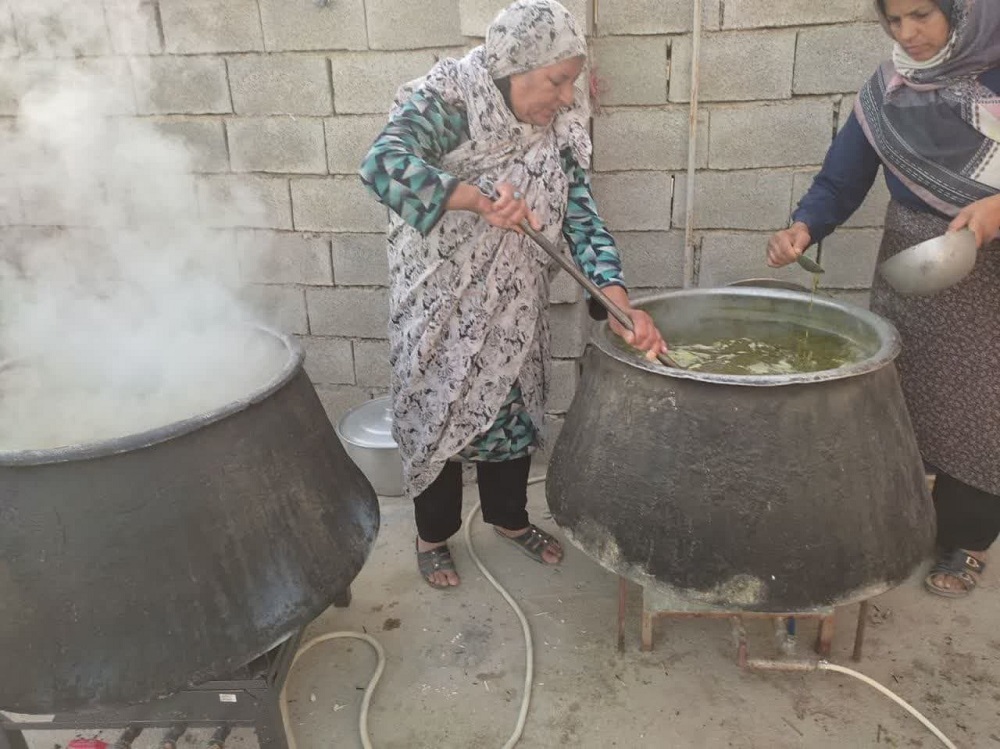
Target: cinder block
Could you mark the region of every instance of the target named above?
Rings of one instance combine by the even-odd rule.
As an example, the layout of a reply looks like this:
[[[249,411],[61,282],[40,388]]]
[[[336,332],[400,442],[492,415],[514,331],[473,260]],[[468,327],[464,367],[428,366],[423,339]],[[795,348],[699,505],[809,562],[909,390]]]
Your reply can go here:
[[[243,175],[218,175],[202,177],[199,181],[199,200],[203,217],[213,226],[235,228],[292,229],[288,182],[286,178]]]
[[[113,53],[104,20],[104,9],[102,0],[75,0],[71,3],[64,0],[10,0],[17,42],[22,55],[46,57],[66,57],[70,58],[107,55]]]
[[[159,54],[163,51],[156,17],[156,9],[154,0],[105,0],[105,14],[112,48],[116,54],[133,55]]]
[[[679,231],[669,232],[620,232],[615,235],[623,265],[624,278],[629,289],[679,287],[683,285],[684,260],[684,233]]]
[[[166,51],[170,53],[185,54],[254,51],[260,51],[264,49],[259,10],[256,0],[159,0],[160,13],[163,29]]]
[[[886,209],[891,198],[883,177],[880,173],[871,190],[859,209],[845,222],[844,226],[850,228],[879,228],[883,226]],[[799,202],[810,188],[818,170],[812,170],[808,172],[796,173],[793,185],[793,206],[797,206]]]
[[[366,49],[367,42],[364,0],[332,0],[322,6],[314,2],[289,2],[285,0],[259,0],[266,49],[270,51],[295,51],[349,49]]]
[[[854,305],[863,309],[870,309],[870,290],[844,290],[830,289],[823,292],[835,299],[842,302]]]
[[[155,127],[167,137],[184,145],[191,160],[191,170],[200,173],[216,173],[229,171],[229,159],[222,121],[214,118],[198,118],[175,117],[168,119],[155,119]]]
[[[336,174],[356,174],[362,161],[375,139],[387,123],[387,115],[357,115],[355,116],[339,116],[326,120],[326,136],[329,172]]]
[[[891,55],[892,42],[879,23],[869,24],[859,24],[802,30],[799,35],[795,61],[794,94],[853,93],[873,74],[880,63]]]
[[[11,178],[7,176],[0,178],[0,226],[7,226],[16,225],[22,223],[23,219],[18,188]]]
[[[359,385],[383,388],[389,388],[390,381],[389,345],[387,341],[355,340],[353,344],[354,350],[355,376]]]
[[[128,63],[124,58],[108,57],[91,57],[72,60],[64,59],[36,59],[23,57],[3,62],[0,78],[0,115],[16,115],[23,97],[36,87],[52,87],[56,82],[63,81],[68,85],[78,85],[79,77],[86,79],[102,99],[99,104],[107,115],[133,115],[137,112],[131,73]]]
[[[552,415],[546,414],[543,430],[545,445],[545,450],[540,457],[542,463],[547,463],[549,457],[559,438],[565,423],[565,418],[558,415]],[[536,460],[536,465],[540,461]]]
[[[234,109],[238,115],[327,115],[333,111],[331,86],[325,57],[306,55],[271,54],[267,55],[241,55],[228,58],[228,70]]]
[[[718,106],[711,109],[711,131],[709,149],[709,166],[713,169],[733,169],[821,164],[831,143],[834,121],[834,105],[833,101],[808,99],[778,103]]]
[[[309,287],[305,290],[311,334],[320,335],[385,339],[388,335],[388,292],[384,289],[335,288]]]
[[[335,425],[344,417],[349,410],[364,403],[373,398],[373,392],[369,389],[356,386],[334,385],[326,385],[318,384],[315,389],[331,423]]]
[[[554,305],[550,307],[551,353],[554,358],[575,359],[581,355],[585,347],[589,330],[589,317],[586,304],[582,303]]]
[[[364,186],[357,177],[333,177],[329,178],[292,178],[292,202],[296,229],[305,231],[370,232],[384,231],[387,226],[387,212]]]
[[[593,121],[594,171],[654,170],[659,171],[686,169],[688,160],[689,116],[688,107],[673,107],[665,109],[626,109],[606,110]],[[697,150],[699,167],[708,166],[708,113],[703,111],[699,113],[699,126]]]
[[[665,230],[670,228],[670,210],[673,185],[671,174],[665,172],[623,172],[611,174],[596,174],[592,180],[598,211],[612,230]]]
[[[579,365],[576,359],[554,359],[551,364],[552,379],[550,383],[546,408],[547,412],[560,414],[568,411],[578,384]]]
[[[765,230],[784,228],[787,224],[790,212],[793,173],[767,170],[725,172],[699,172],[695,178],[694,222],[697,228]],[[686,175],[679,175],[676,181],[674,207],[674,225],[680,227],[685,226],[686,198]]]
[[[702,39],[700,81],[700,99],[704,101],[733,101],[786,99],[791,97],[796,41],[796,31],[779,31],[723,32],[706,34]],[[675,39],[671,46],[670,97],[671,102],[688,102],[690,97],[691,38],[686,36]]]
[[[755,278],[770,278],[788,281],[800,284],[807,288],[811,287],[812,277],[796,263],[777,269],[769,267],[766,262],[766,251],[771,232],[707,232],[702,234],[700,254],[700,268],[698,284],[702,288],[724,286],[737,281]]]
[[[797,26],[851,22],[863,20],[874,20],[874,3],[869,0],[827,0],[823,3],[812,0],[782,0],[778,3],[771,0],[739,0],[725,4],[723,23],[725,29],[742,29],[764,27]]]
[[[0,0],[0,59],[4,59],[18,56],[19,52],[12,13],[11,12],[9,0]]]
[[[838,125],[838,130],[842,129],[845,126],[853,111],[856,99],[856,95],[844,95],[841,99],[839,106]]]
[[[237,234],[237,251],[243,278],[251,282],[279,284],[332,285],[333,277],[330,256],[330,241],[328,237],[294,232],[242,231]]]
[[[432,51],[343,53],[334,54],[330,57],[334,94],[334,107],[337,114],[387,114],[400,85],[425,75],[433,67],[438,57],[458,57],[462,55],[462,49]]]
[[[882,236],[881,229],[860,229],[840,228],[823,241],[822,264],[825,270],[822,280],[823,287],[830,289],[866,289],[870,287],[874,275],[876,261]]]
[[[387,254],[387,239],[384,231],[378,234],[333,234],[332,239],[332,255],[335,283],[339,286],[387,286],[389,279],[389,274]]]
[[[459,10],[459,0],[422,0],[418,2],[401,2],[397,0],[365,0],[369,48],[382,50],[415,49],[463,44]]]
[[[229,120],[227,128],[232,168],[234,172],[258,172],[312,174],[325,174],[327,170],[323,126],[322,120],[315,118],[277,117],[242,117]]]
[[[140,114],[211,114],[230,113],[232,109],[224,60],[218,57],[162,56],[133,61],[133,72],[138,82],[137,86]]]
[[[641,35],[690,32],[692,28],[693,16],[693,7],[690,0],[599,0],[596,4],[596,32],[601,35]],[[703,28],[713,30],[719,28],[720,18],[720,0],[705,0],[703,4],[702,17]]]
[[[582,300],[584,296],[582,287],[567,273],[561,270],[556,275],[551,284],[549,298],[551,304],[573,304]]]
[[[480,38],[485,37],[488,28],[499,12],[510,4],[507,0],[459,0],[461,25],[460,32],[466,36]],[[563,0],[562,4],[570,11],[576,21],[585,31],[588,27],[591,12],[591,0]]]
[[[599,101],[602,106],[627,105],[654,105],[667,103],[668,97],[668,84],[669,70],[668,41],[666,37],[606,37],[593,40],[591,45],[593,66],[600,83]]]
[[[338,385],[355,385],[354,364],[351,341],[343,338],[308,336],[301,339],[305,352],[305,368],[313,384]]]
[[[262,322],[288,334],[303,335],[308,334],[308,320],[306,312],[304,289],[288,286],[273,286],[253,285],[244,290],[243,295],[248,304],[260,317]]]

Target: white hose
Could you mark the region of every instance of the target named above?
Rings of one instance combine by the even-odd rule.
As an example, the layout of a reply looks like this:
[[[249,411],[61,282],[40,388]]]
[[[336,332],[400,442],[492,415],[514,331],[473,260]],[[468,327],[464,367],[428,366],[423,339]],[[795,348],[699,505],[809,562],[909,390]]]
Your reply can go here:
[[[929,731],[935,735],[943,745],[949,749],[957,749],[956,745],[950,740],[932,723],[924,716],[907,702],[880,683],[861,673],[848,668],[827,662],[823,660],[817,664],[817,668],[821,670],[839,673],[854,677],[873,688],[898,704],[924,725]]]
[[[519,606],[488,570],[477,555],[471,539],[471,522],[481,506],[478,502],[465,518],[465,539],[469,553],[484,576],[501,594],[514,611],[520,622],[525,641],[526,667],[523,697],[517,723],[513,733],[505,744],[503,749],[511,749],[519,742],[525,726],[530,702],[533,677],[533,664],[534,658],[533,643],[528,621]],[[372,696],[385,668],[386,660],[383,648],[376,639],[365,633],[342,631],[318,636],[310,640],[299,648],[289,668],[289,674],[302,655],[318,644],[336,639],[356,639],[368,643],[375,651],[378,661],[375,671],[365,690],[359,717],[359,732],[364,749],[373,749],[368,726],[368,716]],[[285,693],[287,678],[279,699],[279,707],[289,749],[298,749],[291,726]],[[545,475],[529,480],[528,486],[544,482]]]
[[[380,643],[374,638],[364,633],[342,631],[320,635],[310,640],[299,648],[289,669],[289,674],[299,658],[316,645],[335,639],[355,639],[368,643],[375,651],[378,661],[375,671],[365,690],[362,702],[359,718],[359,732],[364,749],[373,749],[368,727],[368,714],[373,693],[383,673],[386,662],[385,653]],[[287,678],[279,699],[280,711],[289,749],[298,749],[291,726],[286,699],[285,691],[287,687]]]
[[[520,740],[526,723],[532,692],[534,660],[533,639],[527,619],[515,600],[487,569],[476,553],[471,537],[471,526],[473,518],[481,509],[478,501],[465,518],[464,527],[464,537],[471,557],[483,575],[502,596],[514,612],[521,624],[525,645],[525,673],[522,700],[517,722],[514,730],[502,749],[512,749]],[[528,486],[544,482],[545,475],[528,480]]]
[[[521,704],[515,729],[502,749],[513,749],[519,742],[526,724],[532,693],[534,661],[533,641],[528,621],[523,612],[511,595],[495,578],[483,564],[475,550],[471,537],[472,520],[481,509],[478,501],[467,515],[464,522],[464,536],[469,554],[483,575],[503,597],[512,609],[520,622],[525,643],[525,677]],[[384,651],[380,643],[368,634],[342,631],[320,635],[310,640],[299,648],[289,669],[289,674],[302,655],[318,644],[336,639],[355,639],[368,643],[375,651],[378,661],[375,671],[365,690],[359,717],[359,732],[364,749],[373,749],[368,727],[368,716],[372,696],[385,668],[386,660]],[[857,671],[821,660],[815,667],[821,670],[845,674],[863,682],[898,704],[924,725],[948,749],[958,749],[935,725],[903,699],[873,679]],[[290,723],[285,693],[287,678],[278,702],[289,749],[298,749]],[[529,479],[528,486],[544,482],[545,475]],[[774,666],[780,669],[780,662],[776,662]]]

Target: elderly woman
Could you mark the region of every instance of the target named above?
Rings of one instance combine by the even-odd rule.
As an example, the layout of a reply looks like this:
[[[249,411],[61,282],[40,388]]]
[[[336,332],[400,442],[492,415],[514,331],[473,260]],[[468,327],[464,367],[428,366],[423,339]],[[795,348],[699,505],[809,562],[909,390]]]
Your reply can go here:
[[[391,210],[388,230],[391,291],[390,329],[394,434],[402,455],[407,493],[414,501],[417,530],[416,549],[419,572],[433,587],[446,588],[460,583],[446,541],[461,527],[462,460],[476,463],[483,518],[503,537],[541,563],[560,563],[563,549],[553,537],[530,523],[526,509],[530,454],[538,446],[549,383],[548,295],[553,271],[551,259],[518,228],[524,220],[554,242],[564,237],[576,262],[634,320],[634,335],[614,327],[629,343],[654,355],[667,347],[648,315],[630,308],[614,240],[597,214],[586,169],[590,161],[587,86],[582,77],[588,48],[571,14],[555,0],[520,0],[501,12],[488,29],[485,43],[460,60],[441,60],[425,77],[402,87],[388,124],[375,141],[359,172],[365,185]]]
[[[872,288],[871,308],[896,323],[905,344],[898,363],[904,392],[923,456],[937,476],[933,492],[938,520],[939,558],[924,582],[929,592],[948,597],[968,596],[985,568],[985,552],[1000,534],[1000,240],[1000,20],[1000,4],[995,0],[878,0],[882,23],[896,42],[891,62],[884,63],[859,92],[852,115],[833,143],[822,170],[792,216],[792,225],[770,239],[768,262],[777,267],[794,261],[809,245],[828,235],[859,207],[882,165],[892,200],[887,212],[879,262],[918,242],[966,227],[973,231],[982,250],[973,273],[957,286],[931,297],[904,297],[894,292],[877,273]]]

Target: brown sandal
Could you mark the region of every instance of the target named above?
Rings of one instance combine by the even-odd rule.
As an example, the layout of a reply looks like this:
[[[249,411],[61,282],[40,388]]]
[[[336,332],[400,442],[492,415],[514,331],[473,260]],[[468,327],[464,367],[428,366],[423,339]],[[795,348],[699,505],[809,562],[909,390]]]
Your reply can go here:
[[[985,563],[977,559],[963,550],[957,549],[943,552],[925,579],[925,588],[933,594],[948,598],[963,598],[969,595],[978,585],[978,576],[982,574],[986,567]],[[958,581],[962,587],[956,589],[951,589],[943,587],[934,581],[939,577],[949,577]]]
[[[457,587],[449,584],[438,584],[432,581],[431,576],[436,572],[456,572],[454,561],[447,546],[443,545],[427,551],[421,552],[417,545],[417,559],[419,572],[424,579],[433,589],[446,589]],[[419,545],[419,539],[415,542]]]
[[[501,532],[498,528],[494,527],[495,532],[502,538],[518,547],[521,551],[534,560],[547,566],[555,566],[561,562],[561,556],[559,562],[551,563],[547,562],[543,555],[546,548],[553,545],[561,547],[557,539],[534,525],[530,525],[528,529],[519,536],[511,537]]]

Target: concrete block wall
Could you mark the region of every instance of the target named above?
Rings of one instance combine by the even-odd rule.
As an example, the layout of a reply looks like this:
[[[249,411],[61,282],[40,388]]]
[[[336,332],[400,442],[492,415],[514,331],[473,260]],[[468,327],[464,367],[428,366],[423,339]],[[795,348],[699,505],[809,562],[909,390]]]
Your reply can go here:
[[[67,58],[114,81],[118,113],[147,120],[190,145],[199,196],[224,196],[243,190],[255,196],[263,208],[251,223],[215,217],[235,234],[234,250],[255,270],[253,293],[277,324],[302,337],[308,352],[308,369],[332,418],[388,388],[385,212],[363,191],[355,175],[359,160],[381,127],[397,85],[423,74],[441,56],[458,55],[477,43],[502,0],[0,0],[0,131],[10,123],[26,84],[42,79]],[[797,268],[769,272],[762,260],[768,234],[786,224],[792,206],[809,185],[837,128],[843,124],[859,86],[891,48],[867,0],[704,0],[695,197],[696,282],[705,287],[759,275],[807,281]],[[692,26],[692,0],[563,0],[588,28],[602,107],[594,122],[594,185],[602,213],[619,239],[628,278],[637,295],[682,285]],[[823,247],[827,286],[857,302],[869,284],[886,195],[880,187],[847,226]],[[580,292],[563,276],[552,289],[556,386],[549,404],[555,433],[576,387],[576,359],[585,345],[588,323]],[[28,222],[16,196],[0,195],[0,225]],[[52,6],[54,22],[38,24],[24,11],[40,2]]]

